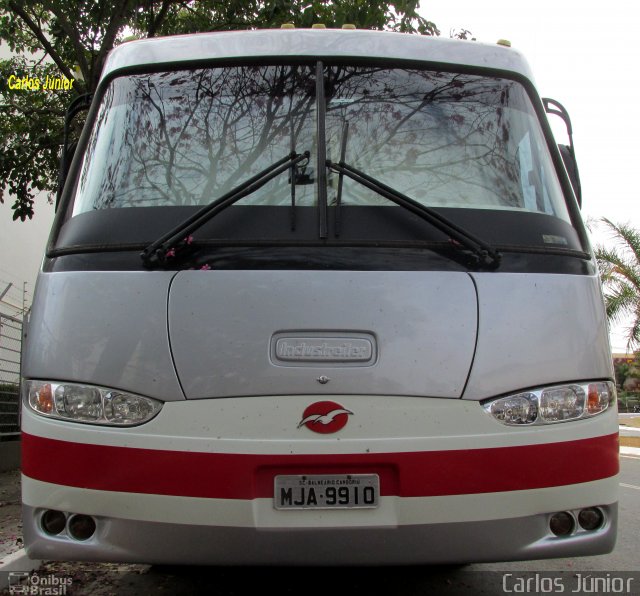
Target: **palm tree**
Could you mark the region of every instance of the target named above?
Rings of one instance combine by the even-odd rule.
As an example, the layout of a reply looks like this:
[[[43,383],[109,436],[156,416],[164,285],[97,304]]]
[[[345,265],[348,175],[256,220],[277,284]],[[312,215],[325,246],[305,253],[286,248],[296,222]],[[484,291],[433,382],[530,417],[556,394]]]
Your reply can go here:
[[[603,283],[607,316],[611,323],[615,323],[624,318],[630,317],[632,324],[627,330],[627,350],[640,346],[640,231],[628,224],[616,224],[605,218],[601,218],[602,223],[609,229],[617,245],[611,249],[599,245],[595,251],[601,277]]]

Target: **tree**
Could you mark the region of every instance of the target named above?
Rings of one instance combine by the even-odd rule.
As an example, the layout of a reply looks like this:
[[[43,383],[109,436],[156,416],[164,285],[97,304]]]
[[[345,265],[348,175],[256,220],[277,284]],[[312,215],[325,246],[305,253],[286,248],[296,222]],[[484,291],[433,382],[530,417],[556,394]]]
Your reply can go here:
[[[309,27],[316,21],[331,27],[354,22],[359,28],[384,29],[428,35],[440,35],[435,24],[418,15],[418,0],[401,0],[394,2],[347,0],[332,2],[325,0],[204,0],[200,1],[170,0],[75,0],[43,0],[36,2],[21,0],[0,0],[0,40],[8,45],[15,57],[0,62],[0,143],[0,203],[7,190],[15,197],[13,218],[24,220],[33,216],[35,194],[45,190],[51,199],[57,185],[58,163],[63,137],[64,114],[67,106],[77,96],[95,91],[106,56],[112,48],[132,36],[140,38],[196,32],[279,27],[282,23],[291,22],[300,27]],[[47,76],[75,79],[71,90],[56,92],[33,91],[9,88],[8,80],[11,75],[18,79],[26,77],[45,81]]]
[[[626,317],[630,317],[632,322],[627,331],[627,349],[640,346],[640,231],[627,224],[616,224],[605,218],[601,218],[602,222],[610,231],[617,245],[612,248],[602,246],[596,247],[596,256],[604,288],[605,300],[607,315],[610,321],[615,323]]]

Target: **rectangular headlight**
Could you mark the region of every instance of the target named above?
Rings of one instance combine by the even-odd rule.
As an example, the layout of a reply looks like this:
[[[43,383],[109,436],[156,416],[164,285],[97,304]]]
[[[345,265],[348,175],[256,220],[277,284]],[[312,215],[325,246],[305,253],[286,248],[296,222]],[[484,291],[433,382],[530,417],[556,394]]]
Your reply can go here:
[[[26,380],[24,384],[25,402],[30,409],[39,414],[52,418],[104,425],[129,426],[141,424],[152,419],[162,409],[162,402],[150,398],[111,389],[89,385],[48,381],[38,381]]]
[[[616,399],[615,385],[609,381],[597,381],[597,382],[561,385],[532,390],[483,402],[483,408],[497,420],[504,424],[512,426],[550,424],[588,418],[603,412],[613,405]]]

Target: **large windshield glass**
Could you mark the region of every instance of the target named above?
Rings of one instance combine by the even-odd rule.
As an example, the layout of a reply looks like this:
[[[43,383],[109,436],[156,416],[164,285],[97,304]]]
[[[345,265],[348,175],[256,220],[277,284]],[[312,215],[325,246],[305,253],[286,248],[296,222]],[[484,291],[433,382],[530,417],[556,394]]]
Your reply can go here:
[[[337,161],[345,122],[349,124],[345,161],[426,205],[433,206],[523,210],[545,213],[569,221],[567,210],[535,113],[522,86],[512,81],[468,75],[419,70],[337,67],[330,71],[327,116],[327,132],[330,157]],[[344,182],[342,201],[346,204],[376,204],[384,200],[354,182]]]
[[[306,65],[233,67],[136,75],[114,79],[105,95],[81,173],[74,213],[104,208],[205,204],[295,149],[315,151],[315,71]],[[534,111],[522,86],[510,80],[434,71],[369,67],[334,66],[325,68],[327,158],[338,160],[345,122],[349,124],[346,161],[426,205],[434,206],[529,210],[570,220]],[[251,203],[275,205],[289,201],[287,176],[275,180],[246,201]],[[345,182],[342,199],[345,204],[379,204],[385,200],[353,182]],[[312,184],[299,184],[297,201],[312,205],[316,191]],[[313,164],[300,174],[298,179],[313,182]],[[336,176],[329,176],[329,184],[335,188]]]
[[[415,68],[322,63],[239,65],[123,75],[112,80],[105,88],[76,178],[73,201],[58,239],[58,246],[148,245],[191,217],[199,208],[211,204],[278,161],[309,152],[309,156],[248,194],[193,233],[199,243],[311,244],[320,242],[389,245],[400,242],[442,244],[450,240],[445,233],[363,185],[324,165],[341,161],[424,206],[495,247],[528,246],[584,251],[572,222],[536,112],[523,85],[512,79]],[[328,200],[318,200],[320,183]]]
[[[198,205],[206,204],[290,153],[293,149],[310,150],[315,132],[315,80],[307,66],[254,66],[157,73],[118,78],[112,82],[103,100],[81,173],[74,214],[94,209]],[[288,180],[286,176],[276,179],[251,197],[248,202],[277,204],[289,200]],[[312,203],[314,195],[313,186],[301,186],[296,195],[299,203]]]

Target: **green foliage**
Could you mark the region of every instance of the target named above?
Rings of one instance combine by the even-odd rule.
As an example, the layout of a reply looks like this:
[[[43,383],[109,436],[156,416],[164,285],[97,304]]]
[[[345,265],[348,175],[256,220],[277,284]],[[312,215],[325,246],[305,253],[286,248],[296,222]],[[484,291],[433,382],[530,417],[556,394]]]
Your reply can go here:
[[[31,64],[22,56],[0,62],[0,78],[3,85],[0,89],[3,96],[3,108],[0,112],[0,199],[7,190],[16,198],[13,208],[13,219],[31,217],[33,212],[33,197],[37,192],[54,190],[57,177],[59,147],[62,142],[62,120],[65,108],[71,96],[71,92],[51,92],[8,89],[7,81],[10,76],[38,78],[43,82],[49,77],[58,76],[59,72],[56,66],[51,64]]]
[[[24,220],[33,216],[35,195],[40,191],[47,191],[50,201],[57,186],[57,164],[63,137],[64,109],[75,96],[95,90],[107,53],[116,45],[131,37],[141,38],[197,32],[278,27],[290,21],[301,28],[320,22],[329,27],[338,27],[345,23],[354,23],[358,28],[383,29],[428,35],[439,35],[437,26],[416,13],[420,3],[415,0],[384,2],[363,0],[313,1],[289,0],[209,0],[197,1],[157,0],[74,0],[48,0],[36,2],[21,0],[0,0],[0,41],[7,44],[16,57],[0,62],[0,106],[0,203],[8,190],[15,197],[14,218]],[[45,80],[46,75],[71,78],[77,67],[85,81],[76,81],[72,90],[64,93],[8,89],[7,82],[10,73]]]
[[[640,347],[640,231],[627,224],[616,224],[603,217],[601,222],[607,227],[616,243],[615,248],[607,248],[600,246],[596,248],[596,255],[604,288],[605,300],[607,315],[610,321],[615,323],[624,317],[631,316],[632,323],[627,332],[628,348]]]
[[[13,394],[17,395],[19,392],[19,385],[15,383],[12,383],[0,382],[0,393],[4,393]]]

